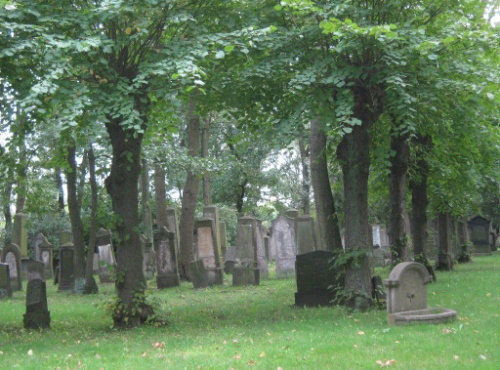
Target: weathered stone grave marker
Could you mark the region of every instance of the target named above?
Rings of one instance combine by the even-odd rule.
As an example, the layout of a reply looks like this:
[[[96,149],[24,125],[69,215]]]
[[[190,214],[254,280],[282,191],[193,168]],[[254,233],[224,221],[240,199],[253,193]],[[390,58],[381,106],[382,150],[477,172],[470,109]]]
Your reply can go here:
[[[145,235],[141,233],[140,239],[141,243],[141,247],[143,251],[143,269],[144,277],[148,280],[152,280],[154,277],[156,269],[156,253],[153,247],[153,242]]]
[[[99,265],[98,272],[99,278],[101,283],[109,283],[113,282],[116,263],[111,239],[112,235],[111,231],[103,228],[100,228],[96,234],[96,241],[99,260]]]
[[[52,279],[54,274],[53,265],[53,252],[54,248],[52,244],[48,242],[47,238],[44,237],[42,242],[38,245],[39,253],[39,261],[43,263],[45,267],[45,279]]]
[[[296,237],[297,255],[308,253],[317,250],[314,220],[311,216],[303,215],[305,216],[299,216],[296,220]]]
[[[28,275],[28,279],[26,299],[26,313],[24,316],[24,327],[27,329],[38,329],[42,328],[46,329],[50,328],[50,313],[48,309],[46,290],[45,271],[45,266],[42,262],[36,261],[29,261],[27,265]]]
[[[490,229],[490,221],[483,217],[479,216],[475,216],[467,222],[467,226],[469,233],[470,240],[473,245],[473,253],[476,255],[491,255],[492,253],[490,242],[490,237],[489,233]]]
[[[154,234],[154,241],[156,253],[157,269],[157,278],[156,276],[158,290],[159,289],[179,286],[180,282],[177,264],[177,258],[175,242],[175,233],[168,231],[167,227],[163,227]]]
[[[267,278],[269,273],[268,268],[267,261],[265,255],[263,235],[262,228],[262,221],[253,217],[247,216],[238,219],[238,224],[245,225],[252,225],[252,243],[255,247],[256,253],[255,258],[258,265],[259,270],[260,278]]]
[[[9,265],[6,263],[0,263],[0,300],[7,297],[12,297],[12,291],[10,283],[9,269]]]
[[[71,291],[74,289],[75,278],[74,271],[74,258],[75,248],[72,242],[67,242],[60,247],[59,252],[59,256],[58,287],[58,292]]]
[[[37,261],[41,261],[40,251],[39,247],[46,239],[45,235],[43,233],[39,232],[39,234],[38,232],[33,240],[34,254],[34,259]]]
[[[276,277],[279,279],[291,277],[295,275],[295,262],[297,254],[295,236],[295,220],[284,215],[281,215],[272,222],[271,231],[271,242],[274,247],[276,264]]]
[[[234,246],[230,246],[232,247],[227,248],[224,261],[224,272],[227,274],[232,274],[233,272],[234,266],[236,262],[236,247]]]
[[[21,252],[18,246],[14,243],[10,243],[3,248],[2,257],[2,262],[6,263],[9,266],[10,284],[12,291],[18,291],[22,290],[21,267]]]
[[[399,325],[411,323],[437,323],[452,320],[456,317],[456,311],[444,308],[427,308],[427,299],[426,284],[433,280],[424,265],[414,262],[403,262],[395,266],[391,272],[389,278],[383,282],[387,290],[387,296],[386,300],[388,316],[388,323]]]
[[[233,286],[252,285],[258,285],[260,282],[260,271],[256,260],[257,254],[257,249],[254,243],[254,232],[252,224],[241,223],[239,218],[237,227],[236,256],[232,276],[232,282]]]

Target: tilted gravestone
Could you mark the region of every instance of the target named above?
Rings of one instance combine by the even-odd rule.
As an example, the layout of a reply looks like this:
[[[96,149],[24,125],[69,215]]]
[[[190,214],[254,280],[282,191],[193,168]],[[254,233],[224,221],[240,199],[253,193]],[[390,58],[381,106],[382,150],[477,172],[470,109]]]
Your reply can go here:
[[[18,291],[22,290],[21,267],[21,252],[18,246],[14,243],[10,243],[3,248],[2,257],[2,262],[8,264],[9,268],[10,284],[12,291]]]
[[[326,306],[331,305],[335,297],[332,287],[343,286],[343,280],[337,276],[335,272],[331,267],[331,261],[336,256],[332,252],[320,250],[298,255],[296,259],[296,273],[297,291],[295,294],[295,305],[299,307],[305,307]]]
[[[295,220],[283,215],[282,215],[272,222],[271,231],[271,243],[273,244],[275,252],[276,268],[276,276],[278,279],[291,277],[295,275],[295,262],[297,253],[295,235]]]
[[[260,273],[256,258],[257,254],[257,249],[255,244],[253,234],[254,234],[253,225],[241,223],[238,219],[237,231],[236,250],[236,256],[232,276],[232,282],[233,286],[250,285],[258,285],[260,282]]]
[[[44,274],[45,270],[45,267],[43,263],[38,261],[29,261],[27,266],[28,272],[28,279],[26,299],[26,313],[24,316],[24,327],[27,329],[31,329],[50,328],[50,313],[48,309],[46,290],[46,283]]]
[[[96,240],[98,259],[99,263],[98,272],[99,278],[101,283],[110,283],[114,281],[114,273],[116,262],[112,245],[112,241],[111,239],[112,235],[111,231],[103,228],[100,228],[96,234]]]
[[[467,226],[469,233],[470,240],[473,245],[473,253],[476,255],[492,255],[492,250],[490,244],[490,237],[489,233],[490,229],[490,221],[483,217],[479,216],[475,216],[467,222]]]
[[[74,260],[75,248],[72,242],[67,242],[60,247],[59,252],[59,262],[58,281],[59,285],[58,288],[58,292],[71,291],[74,289],[75,278],[74,269]]]
[[[7,297],[12,297],[12,291],[10,283],[9,269],[9,265],[6,263],[0,263],[0,300]]]
[[[386,300],[388,316],[388,324],[398,324],[396,325],[419,322],[436,323],[452,320],[456,317],[456,311],[442,308],[434,309],[427,307],[427,299],[426,284],[431,282],[432,278],[424,265],[414,262],[402,262],[395,266],[391,272],[389,278],[383,281],[386,288]]]
[[[215,223],[213,219],[208,218],[204,218],[197,221],[196,226],[196,230],[195,261],[190,263],[190,268],[192,281],[194,288],[205,288],[217,284],[223,284],[223,273],[220,265],[220,261],[217,248],[215,233]]]
[[[175,243],[175,233],[168,231],[167,227],[163,227],[154,234],[154,241],[156,253],[157,269],[157,277],[156,277],[158,289],[180,286],[180,279],[177,266],[177,259]]]
[[[44,237],[44,240],[38,245],[39,251],[39,257],[40,257],[39,261],[43,263],[45,267],[45,279],[52,279],[54,274],[53,271],[53,252],[54,248],[52,244],[48,242],[47,238]]]

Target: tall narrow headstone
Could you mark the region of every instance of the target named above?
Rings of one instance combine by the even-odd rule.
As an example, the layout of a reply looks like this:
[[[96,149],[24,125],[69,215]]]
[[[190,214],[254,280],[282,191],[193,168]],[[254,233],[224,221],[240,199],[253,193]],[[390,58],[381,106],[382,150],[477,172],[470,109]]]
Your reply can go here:
[[[276,276],[278,279],[291,277],[295,275],[295,262],[297,253],[295,235],[295,220],[284,215],[280,215],[277,219],[272,222],[271,233],[272,245],[273,243],[275,249],[276,269]]]
[[[71,291],[74,289],[75,278],[74,271],[74,259],[75,249],[73,243],[69,242],[62,245],[59,250],[59,276],[58,280],[59,284],[58,288],[58,292]]]
[[[232,274],[232,283],[234,286],[249,285],[258,285],[260,282],[260,271],[256,259],[257,253],[254,235],[254,225],[240,222],[243,219],[239,219],[237,227],[236,256]]]
[[[297,250],[297,254],[303,254],[311,252],[317,250],[316,243],[316,236],[314,224],[314,219],[309,216],[299,216],[296,220],[296,236]]]
[[[167,227],[163,227],[154,234],[154,241],[156,254],[157,270],[157,277],[156,277],[158,289],[180,286],[180,279],[177,266],[177,258],[175,246],[175,233],[168,231]]]
[[[221,244],[220,229],[219,225],[220,221],[218,209],[217,207],[213,205],[208,205],[210,206],[205,206],[203,210],[203,218],[208,218],[214,220],[215,236],[215,243],[217,251],[219,256],[223,256],[221,248]]]
[[[7,245],[3,249],[2,262],[3,262],[9,265],[10,284],[12,291],[18,291],[22,290],[21,267],[21,253],[19,248],[16,244],[12,243]]]
[[[99,264],[98,272],[99,278],[101,283],[110,283],[114,281],[114,273],[116,262],[112,245],[112,241],[111,239],[112,235],[111,231],[103,228],[100,228],[96,234],[96,238],[97,252]]]
[[[21,213],[17,213],[14,217],[14,222],[12,236],[12,243],[17,245],[19,247],[21,254],[21,259],[28,259],[27,236],[27,231],[26,227],[27,215]]]
[[[50,328],[50,313],[48,309],[46,290],[46,282],[44,273],[45,267],[43,263],[38,261],[30,261],[27,266],[28,274],[28,279],[26,299],[26,313],[24,316],[24,327],[27,329],[31,329]]]
[[[0,263],[0,300],[7,297],[12,297],[12,291],[10,283],[9,266],[7,263]]]
[[[238,224],[244,224],[252,226],[253,234],[253,243],[256,247],[256,253],[255,260],[257,261],[260,272],[260,278],[264,278],[264,279],[268,277],[268,268],[267,261],[265,257],[264,242],[263,238],[262,225],[262,221],[257,219],[253,217],[246,216],[238,219]]]
[[[39,253],[39,257],[40,257],[39,261],[43,263],[45,267],[45,275],[46,279],[52,279],[54,274],[53,273],[53,251],[54,249],[52,244],[48,242],[47,238],[44,237],[43,242],[38,245]]]

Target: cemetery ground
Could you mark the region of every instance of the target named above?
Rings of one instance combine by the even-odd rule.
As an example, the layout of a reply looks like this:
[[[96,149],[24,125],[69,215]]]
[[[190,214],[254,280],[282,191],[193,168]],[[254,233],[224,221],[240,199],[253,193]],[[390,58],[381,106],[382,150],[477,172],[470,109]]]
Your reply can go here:
[[[6,369],[290,369],[374,369],[382,367],[401,369],[495,369],[500,362],[500,252],[495,252],[493,256],[475,257],[471,264],[455,265],[454,272],[437,272],[438,282],[427,286],[429,307],[448,307],[458,311],[458,320],[444,324],[432,325],[388,326],[386,310],[371,310],[367,312],[350,312],[341,307],[294,308],[295,279],[277,280],[272,275],[259,286],[232,287],[227,275],[225,285],[195,291],[190,283],[183,282],[180,287],[158,291],[151,285],[151,298],[160,305],[169,322],[166,326],[150,326],[126,331],[113,329],[110,313],[103,310],[104,303],[113,297],[113,284],[100,285],[100,295],[81,296],[57,292],[52,282],[48,282],[48,299],[52,322],[50,331],[25,330],[22,323],[25,310],[25,292],[14,292],[14,298],[0,301],[0,367]],[[376,270],[385,279],[389,274],[389,268]]]

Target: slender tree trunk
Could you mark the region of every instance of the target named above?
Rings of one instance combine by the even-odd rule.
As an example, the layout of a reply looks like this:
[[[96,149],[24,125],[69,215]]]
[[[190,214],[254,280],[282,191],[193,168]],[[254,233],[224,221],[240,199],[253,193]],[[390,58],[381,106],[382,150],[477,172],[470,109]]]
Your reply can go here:
[[[161,165],[157,164],[155,166],[154,178],[155,190],[156,218],[156,222],[157,228],[159,230],[163,227],[167,227],[168,222],[167,207],[166,186],[165,181],[166,175],[165,171]],[[176,230],[168,230],[174,232]]]
[[[409,186],[411,191],[412,217],[411,227],[415,261],[424,265],[432,276],[434,281],[436,281],[436,276],[433,268],[426,254],[425,248],[427,237],[427,213],[428,201],[427,190],[428,164],[426,158],[426,153],[430,148],[431,144],[430,137],[420,137],[416,139],[415,148],[415,173],[410,180]]]
[[[65,209],[64,193],[62,176],[60,167],[56,167],[55,170],[54,176],[58,193],[58,208],[60,213],[64,215]]]
[[[453,271],[453,257],[451,245],[450,240],[450,215],[444,212],[438,213],[438,256],[436,266],[436,270],[447,271]]]
[[[209,135],[209,127],[210,121],[207,119],[204,123],[202,130],[201,149],[201,155],[204,159],[208,157]],[[212,204],[210,186],[210,175],[207,171],[203,176],[203,193],[204,205],[207,206]]]
[[[300,153],[302,172],[302,210],[305,215],[310,215],[310,182],[309,169],[308,164],[309,150],[306,146],[303,134],[301,134],[298,140]]]
[[[115,227],[118,237],[116,279],[115,283],[119,300],[118,304],[113,311],[112,315],[115,327],[134,327],[142,324],[153,314],[151,306],[146,303],[144,293],[147,286],[143,271],[143,253],[140,240],[138,201],[138,182],[140,174],[141,158],[141,146],[143,135],[139,132],[124,128],[120,119],[109,117],[106,126],[111,141],[113,154],[110,174],[106,180],[106,188],[111,197],[113,210],[116,216]],[[137,102],[139,112],[143,113],[148,110]]]
[[[17,194],[16,201],[16,214],[23,212],[25,205],[26,201],[27,185],[27,159],[25,141],[25,123],[26,119],[25,115],[19,107],[18,131],[17,135],[18,147],[18,161],[16,173],[17,180],[16,193]]]
[[[337,149],[337,156],[342,166],[344,186],[345,246],[348,262],[346,266],[345,289],[348,307],[361,310],[368,309],[372,304],[372,285],[369,256],[372,246],[370,227],[368,221],[368,181],[370,161],[370,139],[369,130],[378,118],[381,112],[380,100],[382,93],[375,87],[371,88],[359,86],[352,88],[354,98],[353,117],[359,120],[362,124],[352,126],[352,132],[345,135],[342,139]]]
[[[326,151],[326,146],[327,138],[319,120],[315,119],[311,121],[310,148],[311,177],[314,193],[314,197],[317,217],[323,246],[326,250],[339,252],[343,250],[338,217],[329,178]]]
[[[10,230],[12,226],[12,215],[10,206],[11,204],[11,200],[13,183],[9,181],[6,181],[4,185],[2,197],[3,209],[4,218],[5,222],[5,228],[6,230]]]
[[[66,157],[69,168],[66,172],[68,195],[68,206],[74,245],[75,246],[74,261],[74,267],[75,279],[76,281],[84,279],[85,274],[85,243],[84,238],[83,223],[81,219],[81,209],[78,198],[78,189],[76,155],[76,146],[74,144],[67,146],[67,157]]]
[[[93,263],[96,243],[97,221],[98,199],[98,189],[95,168],[95,156],[92,143],[87,153],[88,159],[91,194],[91,208],[90,219],[89,242],[87,250],[87,257],[85,273],[85,285],[83,290],[83,294],[97,294],[99,291],[93,272]]]
[[[184,187],[181,212],[180,220],[179,224],[180,242],[179,271],[181,278],[190,279],[189,263],[193,260],[193,247],[194,219],[196,208],[200,180],[198,175],[189,170],[187,174],[186,181]],[[193,94],[190,99],[187,117],[188,122],[187,129],[187,140],[188,154],[192,157],[198,157],[200,142],[200,118],[195,112],[195,95]]]
[[[236,209],[238,217],[243,217],[244,215],[243,206],[244,208],[244,201],[246,194],[246,187],[248,183],[248,179],[245,174],[243,174],[243,178],[241,183],[238,185],[239,189],[239,191],[237,195],[236,204]]]
[[[141,201],[142,209],[142,220],[144,227],[144,235],[149,243],[153,243],[153,234],[152,227],[153,229],[152,213],[150,203],[150,192],[149,190],[150,180],[147,162],[145,159],[142,159],[142,168],[140,176]]]
[[[407,237],[405,229],[405,221],[404,217],[405,211],[405,201],[406,175],[408,167],[409,153],[409,146],[407,140],[407,135],[403,136],[394,133],[391,137],[391,151],[395,154],[390,157],[391,167],[391,171],[389,177],[389,193],[390,203],[389,226],[388,233],[393,266],[408,259],[407,244]]]

